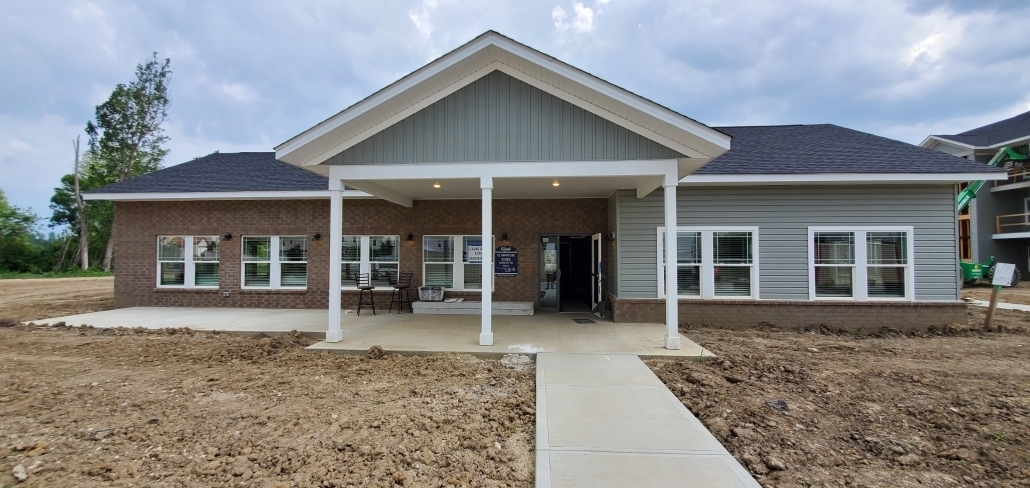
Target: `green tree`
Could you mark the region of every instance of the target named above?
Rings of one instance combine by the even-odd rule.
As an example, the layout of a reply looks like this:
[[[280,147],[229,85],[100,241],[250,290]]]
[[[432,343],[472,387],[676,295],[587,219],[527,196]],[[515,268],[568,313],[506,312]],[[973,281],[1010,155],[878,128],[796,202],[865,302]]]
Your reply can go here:
[[[151,59],[136,67],[136,79],[128,84],[118,84],[106,101],[95,108],[95,120],[87,122],[86,131],[89,138],[84,179],[91,179],[100,186],[121,181],[160,169],[162,161],[169,151],[162,146],[168,141],[161,124],[166,120],[169,101],[167,84],[171,73],[169,59],[160,62],[155,51]],[[102,266],[105,272],[110,270],[113,258],[113,237],[108,223],[105,249]],[[82,189],[87,190],[92,188],[79,183]]]
[[[9,203],[4,192],[0,189],[0,271],[32,271],[35,264],[36,258],[36,249],[32,242],[33,230],[37,217],[30,212],[11,205]]]

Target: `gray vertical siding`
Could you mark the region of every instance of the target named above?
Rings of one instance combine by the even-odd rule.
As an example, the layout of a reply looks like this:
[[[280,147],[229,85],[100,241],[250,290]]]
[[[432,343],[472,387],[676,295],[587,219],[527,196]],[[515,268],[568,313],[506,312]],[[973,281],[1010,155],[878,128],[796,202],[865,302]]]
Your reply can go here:
[[[779,186],[680,188],[678,192],[678,224],[682,226],[746,225],[759,227],[760,299],[808,300],[808,227],[838,225],[901,225],[914,227],[915,296],[916,300],[958,300],[956,214],[952,185],[889,186]],[[663,193],[659,190],[642,199],[637,199],[634,191],[625,190],[618,192],[619,242],[619,288],[621,297],[644,298],[657,296],[657,254],[656,227],[664,226]]]
[[[607,292],[615,296],[619,296],[618,261],[619,246],[617,241],[619,232],[618,227],[618,193],[614,192],[608,199],[608,228],[609,232],[615,232],[616,236],[616,241],[605,241],[609,246],[608,261],[605,265],[605,272],[607,275]]]
[[[620,159],[665,159],[683,157],[680,153],[606,120],[501,72],[495,71],[331,158],[325,164],[366,164],[434,162],[492,161],[607,160]]]

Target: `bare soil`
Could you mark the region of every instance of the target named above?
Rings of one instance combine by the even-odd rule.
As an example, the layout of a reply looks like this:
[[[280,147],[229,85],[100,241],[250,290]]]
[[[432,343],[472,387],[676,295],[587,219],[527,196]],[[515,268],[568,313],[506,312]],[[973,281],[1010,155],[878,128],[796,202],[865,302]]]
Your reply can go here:
[[[1010,332],[979,331],[985,308],[970,307],[968,324],[956,324],[925,333],[869,337],[823,330],[808,332],[777,330],[736,331],[694,327],[681,332],[719,356],[705,361],[649,360],[649,366],[752,474],[766,487],[843,486],[903,487],[908,486],[1030,486],[1030,332],[1030,313],[999,310],[995,322]],[[788,410],[781,412],[765,402],[784,401]]]
[[[28,279],[0,279],[0,317],[18,321],[43,319],[106,310],[114,308],[114,277],[97,277],[93,278],[50,278]]]
[[[532,486],[534,478],[535,394],[533,364],[526,356],[510,356],[500,361],[481,360],[465,354],[407,358],[371,350],[368,356],[348,356],[304,351],[311,340],[298,333],[276,338],[251,338],[175,329],[162,331],[23,326],[11,320],[98,310],[110,306],[110,284],[81,281],[52,287],[40,280],[25,280],[37,294],[22,291],[12,300],[8,281],[1,281],[0,340],[0,486],[15,486],[14,470],[20,466],[28,477],[20,486],[284,486]],[[64,287],[64,298],[53,290]]]
[[[1024,281],[1013,287],[1007,287],[1003,288],[999,296],[999,301],[1026,305],[1030,305],[1030,282]],[[962,291],[963,298],[989,301],[992,289],[992,286],[986,284],[978,285],[965,286]]]

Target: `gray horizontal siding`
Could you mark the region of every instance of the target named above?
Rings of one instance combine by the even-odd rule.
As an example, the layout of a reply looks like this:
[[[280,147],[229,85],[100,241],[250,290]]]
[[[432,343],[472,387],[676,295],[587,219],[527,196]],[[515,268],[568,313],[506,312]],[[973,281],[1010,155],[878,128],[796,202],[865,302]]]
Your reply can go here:
[[[644,159],[665,159],[683,157],[680,153],[498,71],[495,71],[331,158],[324,164],[365,164],[480,161],[520,161]]]
[[[760,294],[762,299],[808,300],[808,227],[840,225],[901,225],[914,227],[916,300],[956,300],[958,296],[957,282],[955,208],[953,188],[947,185],[922,186],[795,186],[680,188],[678,192],[678,224],[682,226],[746,225],[759,227]],[[643,199],[637,199],[634,191],[624,190],[618,193],[619,236],[619,296],[641,298],[657,296],[657,253],[656,228],[664,225],[663,193],[660,189]]]

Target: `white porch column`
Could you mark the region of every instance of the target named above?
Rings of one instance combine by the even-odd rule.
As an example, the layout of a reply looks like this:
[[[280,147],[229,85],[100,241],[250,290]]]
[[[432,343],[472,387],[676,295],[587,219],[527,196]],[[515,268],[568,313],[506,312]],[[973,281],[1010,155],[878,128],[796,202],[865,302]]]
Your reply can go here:
[[[493,344],[492,321],[492,288],[493,266],[492,231],[492,196],[493,178],[485,175],[481,178],[482,200],[482,240],[483,254],[482,258],[481,301],[482,307],[480,345],[488,346]]]
[[[342,242],[342,193],[343,185],[340,179],[330,179],[331,198],[329,240],[329,322],[325,342],[341,342],[343,337],[341,326],[341,264]]]
[[[678,303],[677,280],[677,199],[676,195],[677,183],[675,178],[666,177],[663,187],[665,198],[665,217],[666,239],[665,247],[666,253],[665,259],[666,265],[666,323],[667,327],[664,346],[668,349],[680,349],[681,345],[680,337],[678,333]]]

